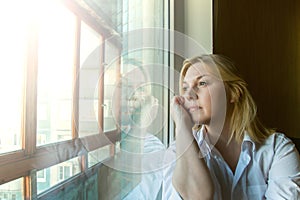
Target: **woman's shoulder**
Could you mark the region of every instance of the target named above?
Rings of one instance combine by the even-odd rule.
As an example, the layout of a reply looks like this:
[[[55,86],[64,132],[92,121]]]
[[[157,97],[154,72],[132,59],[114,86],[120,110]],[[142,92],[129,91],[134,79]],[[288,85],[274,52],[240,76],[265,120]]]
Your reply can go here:
[[[270,135],[267,139],[267,141],[270,140],[270,141],[275,143],[275,145],[283,144],[287,144],[292,143],[292,141],[285,133],[279,132],[274,132],[274,133]]]
[[[273,169],[271,175],[276,177],[278,174],[278,169],[283,170],[284,168],[289,169],[290,167],[295,168],[300,167],[300,159],[299,154],[294,144],[290,138],[283,133],[275,132],[268,137],[262,144],[256,144],[253,153],[253,159],[258,163],[260,168],[263,168],[265,173],[269,173],[270,169]],[[277,173],[272,173],[275,172]]]
[[[274,153],[278,155],[280,154],[284,154],[288,152],[294,151],[298,152],[294,143],[286,134],[279,132],[274,132],[274,133],[270,135],[260,147],[260,148],[264,149],[266,148],[273,151]]]
[[[287,136],[285,134],[276,132],[269,136],[266,141],[266,145],[268,142],[270,147],[267,152],[261,152],[260,160],[264,165],[259,166],[265,166],[264,170],[268,175],[269,183],[268,187],[273,189],[269,189],[266,193],[266,196],[278,194],[278,196],[284,196],[288,195],[295,197],[295,193],[291,193],[291,188],[295,188],[299,182],[300,175],[299,171],[300,167],[300,160],[299,153],[296,148],[292,140]]]

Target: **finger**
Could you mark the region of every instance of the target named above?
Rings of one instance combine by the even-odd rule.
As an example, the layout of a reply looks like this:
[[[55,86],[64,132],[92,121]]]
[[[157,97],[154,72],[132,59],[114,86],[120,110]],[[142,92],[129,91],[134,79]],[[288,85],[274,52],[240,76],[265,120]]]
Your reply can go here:
[[[183,96],[179,96],[179,99],[180,105],[184,105],[185,101],[185,98]]]
[[[181,96],[175,96],[173,99],[174,103],[181,105],[183,105],[185,101],[183,97]]]
[[[179,111],[181,111],[181,107],[179,102],[179,98],[177,96],[173,98],[171,104],[171,113],[172,117],[176,122],[176,119],[180,116],[181,112]]]

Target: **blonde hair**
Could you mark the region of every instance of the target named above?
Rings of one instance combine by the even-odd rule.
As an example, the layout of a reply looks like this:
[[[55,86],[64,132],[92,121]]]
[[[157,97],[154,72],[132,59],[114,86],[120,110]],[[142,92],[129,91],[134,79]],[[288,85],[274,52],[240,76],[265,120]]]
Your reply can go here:
[[[220,55],[213,54],[209,55],[204,55],[195,57],[184,61],[180,76],[180,86],[182,86],[183,80],[189,67],[196,63],[201,63],[208,67],[211,72],[216,76],[221,78],[225,86],[227,99],[234,99],[233,109],[230,121],[230,129],[232,133],[230,137],[229,142],[233,139],[240,143],[243,141],[245,130],[249,136],[254,142],[261,143],[271,134],[275,131],[265,127],[259,120],[257,116],[257,108],[255,103],[252,97],[247,88],[247,85],[245,81],[238,73],[233,63],[227,58]],[[182,94],[182,91],[179,92]]]

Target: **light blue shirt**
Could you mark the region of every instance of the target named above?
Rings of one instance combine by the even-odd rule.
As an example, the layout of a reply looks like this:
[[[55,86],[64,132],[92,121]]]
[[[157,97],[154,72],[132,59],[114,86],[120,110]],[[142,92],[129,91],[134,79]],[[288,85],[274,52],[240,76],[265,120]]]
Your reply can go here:
[[[300,200],[300,163],[299,154],[291,140],[281,133],[275,133],[268,137],[263,144],[259,145],[252,141],[250,137],[246,134],[243,140],[241,148],[241,152],[235,173],[233,173],[217,149],[212,146],[207,138],[203,129],[193,134],[201,150],[205,156],[205,160],[210,171],[215,187],[215,194],[214,199],[220,200],[223,199],[249,200],[269,199],[278,200],[282,199],[291,200]],[[172,185],[172,176],[176,161],[176,153],[175,142],[167,151],[166,158],[175,160],[163,171],[163,182],[162,199],[181,199]]]

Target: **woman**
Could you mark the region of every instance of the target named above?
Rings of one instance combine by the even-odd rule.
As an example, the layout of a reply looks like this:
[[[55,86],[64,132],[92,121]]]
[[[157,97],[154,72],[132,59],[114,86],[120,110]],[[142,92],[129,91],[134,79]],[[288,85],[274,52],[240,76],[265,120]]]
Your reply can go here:
[[[276,132],[263,126],[256,117],[256,106],[247,88],[244,80],[238,75],[234,66],[227,58],[217,55],[203,55],[185,61],[181,73],[180,84],[181,88],[180,95],[173,98],[171,113],[176,126],[176,147],[171,147],[176,155],[176,163],[165,171],[163,194],[167,199],[275,199],[300,199],[300,163],[299,154],[294,145],[284,134]]]

